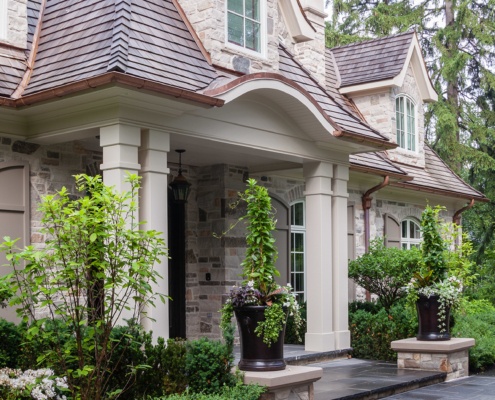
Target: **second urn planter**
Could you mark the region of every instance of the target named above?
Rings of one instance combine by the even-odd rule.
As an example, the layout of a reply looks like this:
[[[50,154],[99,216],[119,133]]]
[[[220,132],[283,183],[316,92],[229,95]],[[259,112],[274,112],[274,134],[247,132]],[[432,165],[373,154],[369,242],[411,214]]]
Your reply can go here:
[[[417,339],[425,341],[445,341],[451,339],[449,322],[450,320],[450,307],[446,307],[445,313],[441,313],[441,305],[439,300],[439,296],[435,295],[428,296],[420,294],[416,304],[419,325]]]
[[[265,317],[264,313],[266,306],[244,306],[233,310],[235,315],[239,329],[240,339],[241,358],[238,365],[240,370],[247,371],[274,371],[283,370],[287,367],[284,358],[284,348],[285,324],[280,333],[278,340],[269,346],[263,342],[263,338],[259,336],[254,332],[259,322],[264,321]]]

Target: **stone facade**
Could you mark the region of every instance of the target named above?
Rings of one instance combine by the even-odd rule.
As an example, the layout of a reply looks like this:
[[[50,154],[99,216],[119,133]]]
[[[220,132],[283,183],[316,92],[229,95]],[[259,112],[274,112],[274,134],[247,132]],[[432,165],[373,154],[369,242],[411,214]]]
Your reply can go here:
[[[391,160],[420,167],[424,167],[425,160],[424,147],[425,134],[424,121],[424,108],[421,96],[411,67],[409,66],[403,85],[398,88],[385,89],[379,92],[375,92],[371,94],[351,96],[356,105],[369,123],[393,142],[397,143],[396,132],[396,122],[395,105],[396,97],[400,95],[408,96],[415,103],[417,140],[416,145],[417,151],[415,152],[399,148],[388,151],[388,155]]]
[[[25,49],[27,45],[27,0],[4,0],[0,1],[0,5],[7,4],[7,34],[6,38],[0,37],[0,43],[4,42],[9,45],[22,49]],[[0,10],[1,13],[4,10]]]
[[[65,186],[70,193],[76,193],[73,175],[85,172],[86,165],[96,162],[101,163],[102,159],[102,153],[99,145],[91,145],[78,141],[48,146],[42,146],[5,137],[1,137],[0,142],[0,162],[24,161],[29,163],[30,173],[31,233],[31,245],[42,245],[46,239],[40,232],[41,215],[37,210],[42,196],[53,193]]]
[[[308,10],[307,15],[316,31],[316,39],[307,42],[296,44],[289,33],[277,0],[262,0],[262,16],[261,20],[264,24],[262,32],[262,51],[258,53],[227,42],[226,15],[226,0],[178,0],[181,6],[206,50],[210,55],[213,64],[245,74],[260,72],[279,72],[279,52],[278,48],[280,42],[299,59],[320,83],[324,84],[325,68],[325,61],[324,14]],[[320,5],[323,9],[323,0]]]

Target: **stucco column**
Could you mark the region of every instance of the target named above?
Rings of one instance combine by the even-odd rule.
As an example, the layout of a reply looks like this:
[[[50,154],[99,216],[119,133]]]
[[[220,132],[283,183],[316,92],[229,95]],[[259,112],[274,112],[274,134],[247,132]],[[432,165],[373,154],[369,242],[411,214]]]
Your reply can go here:
[[[333,252],[332,256],[333,284],[332,290],[333,300],[333,326],[335,333],[335,343],[336,349],[344,349],[350,347],[350,332],[348,328],[348,255],[347,202],[348,196],[347,187],[347,183],[349,179],[349,170],[348,166],[338,165],[334,165],[333,174],[332,225],[332,244]]]
[[[112,186],[117,190],[122,192],[130,190],[130,185],[126,180],[126,173],[137,174],[140,169],[138,161],[138,150],[141,140],[141,135],[140,128],[122,124],[117,124],[100,128],[100,144],[103,149],[103,162],[100,167],[103,173],[103,180],[106,185]],[[133,318],[134,313],[131,306],[131,310],[124,309],[117,323],[121,325],[126,325],[124,320]]]
[[[168,243],[168,216],[167,212],[168,198],[168,175],[170,171],[167,165],[167,156],[170,149],[170,137],[169,133],[153,130],[143,130],[141,137],[141,147],[139,151],[139,160],[142,167],[141,171],[142,181],[140,203],[140,220],[145,222],[140,229],[145,230],[149,229],[161,232],[166,244]],[[156,307],[150,307],[144,310],[141,324],[147,330],[153,330],[153,337],[155,341],[159,336],[165,339],[169,339],[169,304],[161,302],[158,297],[154,302]],[[161,276],[156,284],[152,285],[153,291],[164,295],[168,294],[168,257],[161,257],[161,262],[156,264],[155,268]]]
[[[332,291],[333,287],[332,264],[332,192],[331,188],[333,173],[333,164],[318,162],[312,162],[304,165],[306,212],[306,282],[307,304],[307,328],[305,350],[310,351],[329,351],[335,349],[335,336],[333,326],[333,300]]]

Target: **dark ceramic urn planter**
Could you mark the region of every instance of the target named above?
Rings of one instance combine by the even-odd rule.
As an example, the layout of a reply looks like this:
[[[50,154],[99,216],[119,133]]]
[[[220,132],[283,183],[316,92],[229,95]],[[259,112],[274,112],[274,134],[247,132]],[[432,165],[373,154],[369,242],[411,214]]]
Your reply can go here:
[[[416,303],[419,325],[417,339],[424,341],[446,341],[451,339],[449,321],[450,323],[450,307],[447,308],[446,313],[446,326],[444,331],[440,332],[438,315],[440,303],[439,302],[439,296],[435,295],[431,296],[420,295]]]
[[[239,331],[241,356],[238,366],[241,371],[273,371],[284,370],[286,366],[283,353],[284,349],[285,324],[277,341],[269,346],[264,343],[261,337],[258,337],[255,331],[257,324],[265,319],[264,313],[266,306],[246,306],[234,309]]]

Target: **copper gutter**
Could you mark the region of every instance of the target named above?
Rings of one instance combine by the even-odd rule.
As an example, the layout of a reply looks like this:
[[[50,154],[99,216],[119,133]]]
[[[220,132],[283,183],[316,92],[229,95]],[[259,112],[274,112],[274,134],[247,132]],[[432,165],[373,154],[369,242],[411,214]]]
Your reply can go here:
[[[173,97],[192,101],[215,107],[220,107],[224,104],[223,100],[214,98],[206,95],[185,90],[140,78],[135,77],[118,72],[109,72],[98,76],[84,80],[64,85],[56,88],[43,91],[14,100],[8,99],[0,100],[0,104],[13,107],[27,106],[44,101],[56,99],[85,90],[99,88],[111,84],[119,84],[137,89],[141,89]]]
[[[364,212],[364,218],[365,240],[365,251],[368,252],[369,248],[370,237],[369,216],[369,210],[371,206],[372,197],[370,195],[388,185],[389,185],[390,177],[387,175],[381,183],[369,189],[362,197],[362,204]]]
[[[473,196],[464,195],[459,193],[441,189],[435,189],[413,184],[412,183],[404,184],[399,182],[391,183],[391,186],[397,187],[429,193],[465,199],[472,199]],[[482,195],[478,196],[480,197],[476,197],[476,201],[486,202],[490,202],[490,200]]]
[[[461,221],[461,213],[473,207],[475,201],[474,198],[472,198],[469,204],[456,211],[452,219],[454,224],[460,225]]]

